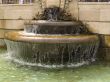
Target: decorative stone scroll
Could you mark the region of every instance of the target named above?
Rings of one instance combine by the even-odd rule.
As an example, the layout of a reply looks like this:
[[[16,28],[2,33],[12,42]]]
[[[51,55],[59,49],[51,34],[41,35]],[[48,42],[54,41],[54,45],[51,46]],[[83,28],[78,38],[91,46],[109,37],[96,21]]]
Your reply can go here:
[[[38,0],[39,3],[42,9],[43,10],[48,7],[51,6],[55,6],[59,7],[63,9],[67,9],[69,7],[69,3],[73,0]]]

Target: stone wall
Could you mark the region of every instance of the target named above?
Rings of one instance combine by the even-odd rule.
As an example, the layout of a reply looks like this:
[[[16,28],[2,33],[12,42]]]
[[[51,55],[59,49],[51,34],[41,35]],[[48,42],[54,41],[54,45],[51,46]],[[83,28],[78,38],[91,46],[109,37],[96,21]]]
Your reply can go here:
[[[99,34],[101,42],[100,45],[100,50],[98,50],[102,52],[98,55],[103,55],[103,56],[105,60],[109,60],[110,62],[110,3],[106,2],[91,2],[93,3],[89,2],[80,2],[78,3],[79,9],[79,19],[83,21],[83,22],[87,24],[89,30],[93,33]]]
[[[5,44],[3,40],[4,38],[5,33],[9,31],[15,31],[20,30],[24,28],[24,22],[27,20],[31,20],[35,15],[36,14],[41,11],[40,8],[40,7],[37,3],[35,4],[19,4],[21,5],[17,4],[7,4],[9,5],[4,4],[0,4],[0,47],[4,46]]]
[[[84,22],[89,25],[89,30],[94,33],[105,34],[110,34],[110,27],[109,29],[110,25],[110,14],[109,16],[110,10],[110,3],[104,2],[97,2],[99,3],[95,2],[90,3],[92,2],[79,2],[79,19],[83,21]]]

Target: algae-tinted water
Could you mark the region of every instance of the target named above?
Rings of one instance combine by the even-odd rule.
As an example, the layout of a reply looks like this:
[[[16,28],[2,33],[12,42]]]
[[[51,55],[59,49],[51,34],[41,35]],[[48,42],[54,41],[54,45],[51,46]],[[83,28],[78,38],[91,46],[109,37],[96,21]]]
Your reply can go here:
[[[102,63],[101,62],[96,64],[80,67],[72,69],[61,69],[57,70],[38,69],[30,67],[20,66],[12,63],[8,61],[4,58],[5,56],[5,50],[0,50],[0,82],[109,82],[110,80],[110,64]]]

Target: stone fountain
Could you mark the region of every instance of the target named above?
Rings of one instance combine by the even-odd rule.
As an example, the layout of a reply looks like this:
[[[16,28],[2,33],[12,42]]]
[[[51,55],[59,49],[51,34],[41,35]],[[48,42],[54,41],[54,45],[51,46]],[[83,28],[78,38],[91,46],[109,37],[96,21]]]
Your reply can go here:
[[[96,53],[98,48],[99,42],[97,35],[92,35],[88,32],[86,28],[83,24],[79,22],[74,19],[72,19],[70,15],[67,14],[66,15],[64,10],[58,7],[49,7],[51,8],[46,8],[40,16],[39,14],[40,19],[38,20],[33,20],[30,22],[25,23],[25,26],[24,31],[14,32],[10,32],[6,34],[6,39],[7,49],[10,54],[11,58],[13,61],[21,64],[28,65],[43,67],[47,67],[47,68],[51,67],[51,68],[73,67],[80,66],[95,61],[96,57]]]

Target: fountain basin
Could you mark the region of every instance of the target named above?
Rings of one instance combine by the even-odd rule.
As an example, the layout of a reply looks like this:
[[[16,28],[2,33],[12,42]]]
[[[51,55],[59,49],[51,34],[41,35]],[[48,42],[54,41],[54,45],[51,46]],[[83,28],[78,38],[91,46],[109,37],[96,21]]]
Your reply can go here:
[[[71,21],[51,21],[47,20],[49,21],[45,20],[39,20],[35,21],[30,21],[32,22],[29,21],[24,24],[27,25],[34,25],[47,26],[68,26],[79,25],[79,23]]]
[[[73,35],[67,35],[66,34],[64,35],[57,34],[57,35],[52,34],[54,35],[50,34],[52,35],[44,34],[37,34],[37,35],[33,33],[27,33],[20,31],[22,32],[10,32],[5,35],[6,39],[12,40],[15,41],[27,42],[31,42],[46,43],[72,43],[70,42],[77,43],[81,43],[79,42],[83,43],[90,42],[98,41],[98,37],[95,35],[77,35],[71,36]]]
[[[25,23],[25,26],[24,31],[29,33],[42,34],[83,34],[81,33],[86,34],[88,33],[86,31],[88,30],[77,22],[73,21],[51,21],[47,20],[49,21],[45,20],[36,20],[38,21],[33,21]]]
[[[7,46],[8,52],[11,52],[11,56],[13,60],[16,60],[16,62],[20,62],[21,61],[26,63],[24,64],[29,64],[38,66],[47,67],[65,67],[78,66],[75,64],[82,63],[79,65],[82,65],[86,63],[94,61],[96,57],[95,56],[97,55],[95,55],[97,51],[99,43],[99,40],[97,36],[95,35],[73,35],[75,36],[69,35],[55,35],[37,34],[33,34],[21,32],[10,32],[6,34],[6,41],[5,39]]]

